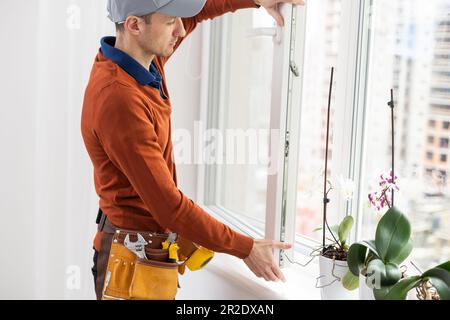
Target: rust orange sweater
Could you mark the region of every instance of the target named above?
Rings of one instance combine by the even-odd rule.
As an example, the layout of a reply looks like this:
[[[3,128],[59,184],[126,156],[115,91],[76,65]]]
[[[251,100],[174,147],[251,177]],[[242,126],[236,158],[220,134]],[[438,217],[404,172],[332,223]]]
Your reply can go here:
[[[141,85],[119,66],[104,56],[100,50],[96,58],[85,93],[81,123],[82,135],[94,168],[94,179],[96,191],[100,199],[99,204],[103,211],[116,226],[133,230],[172,231],[209,249],[243,258],[248,257],[253,245],[253,239],[237,232],[213,218],[178,189],[171,137],[171,115],[172,109],[163,67],[168,58],[155,57],[154,63],[162,77],[162,90],[167,99],[162,98],[158,89],[147,85]],[[187,34],[191,33],[199,22],[242,8],[257,8],[253,0],[208,0],[205,6],[197,16],[183,20]],[[94,240],[96,250],[100,249],[101,233],[97,233]],[[182,38],[176,46],[180,45]]]

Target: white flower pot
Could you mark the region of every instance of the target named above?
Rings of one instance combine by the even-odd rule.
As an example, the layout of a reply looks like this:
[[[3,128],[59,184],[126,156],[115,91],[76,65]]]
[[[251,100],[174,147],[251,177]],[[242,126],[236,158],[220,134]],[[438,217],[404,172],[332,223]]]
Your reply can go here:
[[[375,300],[375,298],[373,294],[373,290],[369,287],[367,286],[366,281],[366,277],[362,275],[360,275],[359,278],[359,299],[362,300]]]
[[[342,284],[342,279],[349,269],[346,261],[333,260],[319,255],[319,262],[320,276],[319,285],[321,288],[321,294],[322,300],[355,300],[358,298],[357,295],[358,290],[350,291],[344,288]],[[341,280],[337,280],[336,277],[337,277]],[[333,269],[333,263],[334,265],[334,272]]]

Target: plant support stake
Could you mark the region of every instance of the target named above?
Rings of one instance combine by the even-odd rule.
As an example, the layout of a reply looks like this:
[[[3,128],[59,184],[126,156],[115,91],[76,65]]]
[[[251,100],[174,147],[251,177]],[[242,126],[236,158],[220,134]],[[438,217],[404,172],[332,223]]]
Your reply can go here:
[[[331,106],[332,90],[334,74],[334,66],[331,70],[331,75],[329,93],[328,101],[327,120],[326,142],[325,157],[325,164],[324,181],[324,185],[323,208],[323,248],[325,248],[325,238],[327,218],[327,205],[330,201],[328,197],[327,186],[327,181],[328,159],[329,137],[330,120]]]
[[[389,107],[390,105],[391,113],[391,148],[392,166],[391,173],[392,183],[396,182],[395,181],[394,162],[394,150],[395,152],[394,145],[394,106],[395,108],[393,94],[393,89],[391,89],[391,98],[390,102],[388,102]],[[391,207],[395,206],[394,205],[394,188],[392,188],[391,191],[392,196],[391,197]]]

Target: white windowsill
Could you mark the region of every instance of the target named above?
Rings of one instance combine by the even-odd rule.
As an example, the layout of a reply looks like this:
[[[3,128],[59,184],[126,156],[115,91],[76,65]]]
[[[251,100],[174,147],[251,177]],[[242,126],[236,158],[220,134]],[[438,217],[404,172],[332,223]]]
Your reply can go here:
[[[215,257],[208,265],[206,269],[225,279],[230,283],[243,290],[248,292],[259,299],[274,300],[278,299],[295,300],[302,300],[306,299],[313,300],[321,299],[320,289],[316,288],[316,279],[319,275],[318,260],[317,258],[305,267],[290,263],[286,260],[286,266],[282,270],[287,282],[270,282],[260,278],[256,277],[243,261],[233,256],[221,253],[216,253]],[[235,226],[230,225],[206,206],[201,207],[213,216],[213,217],[235,229]],[[302,264],[309,260],[306,256],[300,261]]]
[[[318,274],[318,262],[314,261],[306,267],[294,266],[283,268],[282,271],[286,278],[286,282],[269,282],[255,276],[245,264],[244,262],[237,258],[226,254],[216,253],[215,257],[207,267],[209,271],[214,273],[231,283],[237,288],[241,288],[243,291],[247,291],[258,299],[265,300],[277,300],[281,299],[290,300],[314,300],[321,299],[320,294],[320,290],[315,287]]]

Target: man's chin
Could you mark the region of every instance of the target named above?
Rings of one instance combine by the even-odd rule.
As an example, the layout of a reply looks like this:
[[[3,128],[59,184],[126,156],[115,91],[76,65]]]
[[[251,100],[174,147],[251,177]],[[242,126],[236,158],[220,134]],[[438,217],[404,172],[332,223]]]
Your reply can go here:
[[[154,55],[162,58],[166,58],[170,57],[173,53],[174,51],[174,47],[169,47],[164,50],[158,51],[155,52],[157,53],[153,53]]]
[[[174,50],[173,46],[172,48],[167,49],[162,56],[163,57],[167,58],[171,56],[173,54]]]

